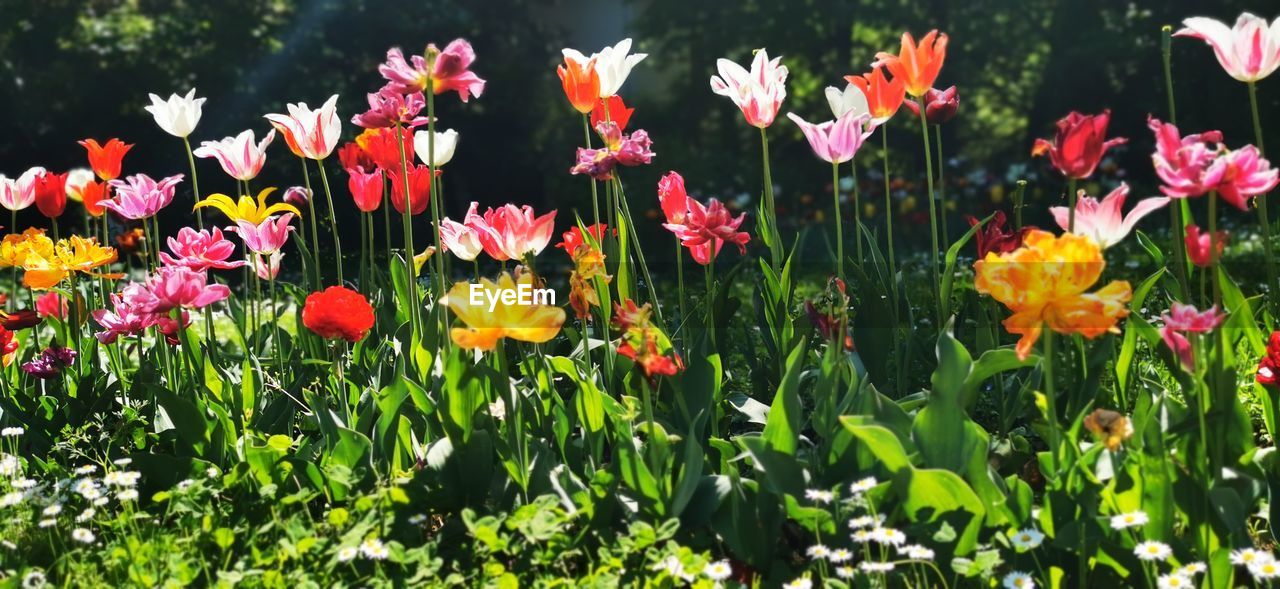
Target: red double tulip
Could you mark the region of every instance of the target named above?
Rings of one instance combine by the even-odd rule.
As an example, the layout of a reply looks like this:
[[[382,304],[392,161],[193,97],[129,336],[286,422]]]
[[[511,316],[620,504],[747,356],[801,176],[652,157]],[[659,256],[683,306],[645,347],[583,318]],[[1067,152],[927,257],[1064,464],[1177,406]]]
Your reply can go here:
[[[337,149],[337,154],[342,167],[347,170],[357,169],[361,171],[369,171],[374,169],[376,165],[374,161],[359,144],[354,141],[349,141]]]
[[[412,167],[415,156],[413,130],[408,128],[402,129],[400,141],[396,139],[397,134],[394,128],[367,129],[356,137],[355,141],[373,163],[383,170],[390,171],[400,171],[403,162]]]
[[[90,166],[98,177],[105,182],[119,178],[121,171],[122,160],[124,156],[134,145],[125,143],[116,137],[107,141],[105,145],[101,145],[94,139],[87,139],[77,142],[88,150],[88,158]]]
[[[1107,140],[1106,135],[1110,117],[1110,111],[1105,109],[1102,113],[1095,115],[1084,115],[1074,111],[1056,123],[1057,129],[1055,138],[1052,143],[1044,139],[1037,139],[1031,152],[1032,156],[1040,156],[1047,153],[1053,166],[1068,178],[1083,179],[1091,176],[1107,150],[1117,145],[1127,143],[1127,139],[1120,137]]]
[[[61,216],[64,212],[67,199],[65,187],[68,173],[56,174],[47,171],[41,173],[35,178],[34,187],[35,203],[41,214],[51,219]]]
[[[373,309],[365,297],[358,292],[342,286],[332,286],[323,291],[310,294],[306,299],[302,313],[302,320],[305,327],[325,339],[341,339],[354,343],[364,338],[375,323]]]

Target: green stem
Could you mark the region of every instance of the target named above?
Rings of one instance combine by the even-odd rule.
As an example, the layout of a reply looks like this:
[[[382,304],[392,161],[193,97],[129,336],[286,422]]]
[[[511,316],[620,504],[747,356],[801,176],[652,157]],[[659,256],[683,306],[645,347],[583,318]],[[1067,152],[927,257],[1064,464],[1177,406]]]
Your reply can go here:
[[[436,178],[436,165],[434,161],[435,117],[433,81],[429,79],[426,88],[428,117],[428,165],[430,173],[430,184],[431,190],[430,201],[433,218],[433,240],[438,254],[442,251],[439,231],[442,207],[441,199],[436,192],[437,185]],[[441,297],[448,289],[444,267],[444,255],[435,255],[437,289],[435,294],[437,298]],[[446,332],[449,323],[447,307],[433,303],[432,307],[436,314],[440,333]],[[450,337],[440,337],[444,349],[448,349],[452,343]]]
[[[864,263],[863,244],[864,233],[861,221],[862,215],[858,182],[856,160],[851,159],[850,163],[852,186],[853,203],[856,240],[856,254],[859,267]]]
[[[1182,211],[1183,202],[1173,202],[1169,207],[1171,240],[1170,246],[1174,254],[1175,276],[1184,297],[1190,297],[1184,237],[1185,233]],[[1177,118],[1171,64],[1171,37],[1173,28],[1165,24],[1162,28],[1161,46],[1163,73],[1169,120],[1170,124],[1177,125]]]
[[[835,219],[835,229],[837,252],[837,274],[843,281],[844,277],[843,264],[844,260],[843,247],[843,231],[842,227],[843,223],[839,198],[839,181],[838,164],[833,162],[832,167],[833,203]]]
[[[950,243],[947,216],[947,199],[944,174],[945,170],[945,158],[943,154],[942,131],[940,125],[934,125],[934,132],[936,144],[938,163],[937,167],[938,173],[937,181],[938,185],[939,219],[941,227],[941,238],[943,247],[949,247]]]
[[[1276,274],[1270,220],[1267,210],[1267,199],[1268,195],[1264,193],[1257,196],[1255,200],[1262,232],[1268,282],[1267,283],[1268,292],[1275,292],[1276,284]],[[1260,156],[1265,157],[1265,149],[1263,131],[1258,107],[1256,87],[1256,82],[1249,82],[1248,86],[1255,140]]]
[[[600,214],[599,209],[597,181],[593,178],[589,178],[591,186],[592,198],[593,223],[597,225],[600,223]],[[591,148],[591,130],[588,115],[583,114],[582,118],[584,133],[585,146],[589,149]],[[605,236],[602,232],[601,238],[602,242]]]
[[[1218,272],[1219,256],[1216,255],[1217,249],[1217,213],[1218,195],[1216,190],[1209,192],[1209,214],[1208,227],[1210,242],[1210,261],[1208,270],[1211,274],[1210,279],[1212,283],[1213,296],[1214,304],[1221,304],[1221,289]]]
[[[761,127],[760,131],[762,151],[762,165],[765,212],[768,216],[769,231],[773,234],[769,237],[772,244],[770,248],[774,272],[780,272],[785,248],[781,240],[780,228],[778,227],[769,159],[769,149],[766,128]]]
[[[197,171],[191,146],[188,138],[184,135],[183,141],[191,173],[194,198],[197,203],[201,201],[201,194],[199,188]],[[202,209],[195,209],[198,229],[204,230]]]
[[[931,231],[931,251],[933,286],[934,293],[937,325],[941,328],[942,322],[941,299],[942,295],[941,290],[938,235],[937,203],[935,197],[932,159],[927,122],[925,115],[926,106],[922,96],[917,99],[919,106],[919,115],[926,162],[926,174]]]
[[[338,284],[341,285],[345,283],[343,268],[343,257],[335,211],[323,159],[319,159],[317,162],[323,187],[325,191],[328,211],[333,233],[333,238],[335,250],[335,256],[337,264]]]
[[[1069,176],[1067,189],[1068,195],[1068,225],[1067,232],[1074,233],[1076,213],[1077,196],[1077,179]]]
[[[679,321],[683,323],[687,317],[685,310],[685,294],[682,245],[680,241],[677,237],[674,241],[675,249],[675,256],[677,269],[678,289],[678,302],[680,317]]]
[[[1050,438],[1050,471],[1056,479],[1058,471],[1058,450],[1060,446],[1058,416],[1056,406],[1056,397],[1053,368],[1054,363],[1053,348],[1054,333],[1048,324],[1042,326],[1043,356],[1041,362],[1044,386],[1043,386],[1046,403],[1047,422]]]
[[[322,277],[318,239],[319,234],[316,217],[315,194],[312,190],[306,158],[299,158],[302,167],[304,182],[308,195],[308,211],[309,215],[312,249],[311,253],[314,269],[314,288],[319,291],[322,286]]]
[[[408,165],[403,135],[402,126],[398,123],[396,127],[397,141],[401,163],[401,177],[404,199],[402,217],[402,225],[404,244],[404,260],[410,298],[408,309],[411,327],[414,333],[419,333],[419,315],[418,308],[420,301],[417,292],[417,277],[413,262],[414,251],[410,187],[408,171]]]
[[[1021,230],[1022,226],[1022,211],[1027,183],[1024,179],[1017,180],[1017,186],[1013,197],[1014,201],[1014,212],[1015,230]]]

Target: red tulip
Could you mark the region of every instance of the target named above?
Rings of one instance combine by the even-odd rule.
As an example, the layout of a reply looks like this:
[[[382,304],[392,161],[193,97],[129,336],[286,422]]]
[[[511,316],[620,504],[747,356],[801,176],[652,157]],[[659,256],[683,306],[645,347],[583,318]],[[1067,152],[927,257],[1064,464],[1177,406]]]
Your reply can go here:
[[[931,87],[925,94],[925,118],[929,124],[940,125],[949,121],[956,115],[959,105],[959,99],[955,85],[941,91]],[[903,105],[912,112],[915,117],[919,118],[919,105],[912,101],[905,101]]]
[[[429,203],[431,182],[431,172],[429,167],[425,165],[417,165],[408,167],[409,189],[409,208],[412,215],[418,215],[425,211]],[[391,184],[391,201],[397,212],[404,213],[406,201],[404,177],[401,173],[400,168],[397,168],[387,171],[388,179]]]
[[[1037,139],[1031,152],[1034,157],[1048,154],[1051,162],[1064,176],[1077,179],[1087,178],[1093,173],[1108,148],[1126,143],[1126,138],[1105,139],[1110,116],[1109,109],[1097,115],[1084,115],[1074,111],[1056,123],[1057,132],[1053,143],[1043,139]]]
[[[378,210],[384,194],[384,181],[381,170],[375,169],[367,174],[359,169],[347,169],[349,177],[348,186],[357,207],[360,211],[368,213]]]
[[[373,309],[365,297],[358,292],[341,286],[332,286],[323,291],[310,294],[306,299],[302,313],[302,320],[305,327],[325,339],[342,339],[354,343],[364,338],[375,323]]]
[[[61,216],[64,212],[67,199],[65,185],[68,173],[56,174],[49,172],[43,172],[35,178],[35,203],[41,214],[51,219]]]
[[[1215,260],[1220,259],[1229,238],[1228,232],[1219,230],[1213,240],[1208,232],[1202,233],[1199,227],[1195,225],[1187,225],[1186,230],[1185,243],[1189,260],[1198,267],[1205,268],[1210,267]]]
[[[602,121],[609,120],[615,122],[620,130],[625,130],[635,108],[627,108],[621,97],[616,94],[608,98],[597,100],[591,111],[590,122],[592,128],[596,128]]]

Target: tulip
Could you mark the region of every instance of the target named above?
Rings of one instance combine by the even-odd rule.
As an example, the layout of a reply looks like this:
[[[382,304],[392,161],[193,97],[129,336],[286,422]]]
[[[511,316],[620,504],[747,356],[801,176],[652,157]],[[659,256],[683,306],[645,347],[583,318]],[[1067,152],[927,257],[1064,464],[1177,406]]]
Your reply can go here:
[[[833,86],[826,87],[824,93],[834,117],[838,119],[848,112],[852,112],[856,115],[870,112],[868,101],[866,96],[858,86],[852,83],[848,83],[843,91]]]
[[[1175,125],[1150,117],[1147,124],[1156,136],[1156,150],[1151,156],[1157,176],[1162,180],[1161,192],[1167,196],[1177,198],[1200,197],[1212,189],[1211,179],[1206,178],[1206,172],[1221,150],[1222,133],[1218,131],[1208,131],[1183,137]]]
[[[45,172],[44,168],[34,167],[29,169],[16,179],[7,179],[0,175],[0,205],[11,211],[18,211],[30,207],[35,201],[35,179]]]
[[[1109,109],[1097,115],[1085,115],[1073,111],[1057,122],[1057,132],[1053,143],[1043,139],[1037,139],[1031,152],[1032,156],[1041,156],[1047,153],[1053,166],[1067,178],[1076,179],[1085,179],[1093,173],[1106,151],[1115,146],[1127,143],[1127,138],[1105,139],[1110,116]]]
[[[446,217],[441,219],[440,230],[440,241],[443,251],[452,253],[455,257],[467,261],[474,261],[483,250],[481,235],[487,225],[477,225],[473,223],[459,223]],[[477,202],[472,202],[464,220],[481,219],[476,213],[478,206]]]
[[[534,300],[532,304],[512,304],[500,296],[503,292],[514,292],[518,287],[532,288],[533,275],[526,273],[516,280],[504,272],[495,283],[485,278],[478,283],[457,283],[439,300],[466,326],[451,328],[450,333],[451,340],[461,348],[488,351],[494,350],[499,340],[506,338],[532,343],[543,343],[552,339],[558,334],[566,318],[564,309]],[[484,300],[482,304],[472,304],[477,300]],[[488,303],[497,299],[497,304]]]
[[[852,75],[844,77],[848,82],[863,93],[866,99],[869,111],[872,116],[871,122],[872,126],[879,126],[894,116],[903,104],[905,99],[905,81],[900,78],[894,78],[891,82],[884,74],[883,68],[874,66],[870,73],[863,75]]]
[[[569,230],[562,233],[562,241],[554,246],[563,250],[572,256],[578,248],[587,245],[583,232],[579,227],[573,226]],[[587,227],[587,233],[592,236],[594,241],[599,244],[603,238],[607,229],[607,225],[603,223],[599,223]]]
[[[752,62],[750,71],[727,59],[717,59],[718,76],[712,76],[710,83],[714,93],[728,97],[740,108],[749,124],[762,129],[772,124],[786,95],[785,83],[788,72],[787,67],[780,64],[781,56],[770,61],[766,49],[759,49]]]
[[[466,219],[466,224],[480,230],[480,240],[484,250],[489,256],[498,261],[504,261],[510,259],[521,261],[527,256],[537,256],[549,243],[553,234],[556,211],[552,211],[541,216],[536,216],[531,206],[517,207],[511,203],[495,209],[489,208],[482,217],[474,213],[474,208],[470,210]]]
[[[1140,219],[1169,203],[1169,197],[1156,197],[1143,199],[1126,215],[1122,216],[1123,205],[1129,193],[1129,186],[1123,183],[1100,201],[1093,197],[1086,196],[1083,190],[1079,190],[1079,197],[1076,202],[1076,225],[1072,233],[1091,237],[1104,250],[1120,242],[1129,234]],[[1069,212],[1066,207],[1056,206],[1049,209],[1059,227],[1068,231]]]
[[[617,123],[612,121],[606,121],[597,126],[597,131],[604,143],[601,149],[577,148],[577,162],[570,170],[571,174],[587,174],[597,180],[605,181],[613,178],[613,169],[617,164],[631,167],[650,163],[655,155],[651,150],[652,142],[644,130],[638,130],[628,135],[623,135]]]
[[[93,319],[104,329],[94,335],[103,344],[113,344],[121,337],[131,337],[139,334],[156,323],[156,315],[141,308],[139,302],[144,299],[145,287],[139,284],[131,284],[121,293],[111,295],[112,309],[100,309],[90,312]]]
[[[273,128],[260,143],[255,144],[253,130],[247,130],[234,137],[227,137],[219,141],[205,141],[193,152],[194,156],[202,158],[216,158],[225,173],[238,180],[245,181],[253,179],[259,174],[265,162],[266,149],[276,137],[276,132]]]
[[[202,106],[206,98],[195,98],[195,89],[193,88],[184,97],[173,93],[166,101],[154,94],[148,94],[153,104],[143,108],[152,114],[158,126],[166,132],[174,136],[184,138],[188,137],[199,123],[202,113]]]
[[[343,339],[354,344],[366,336],[375,323],[374,312],[367,299],[358,292],[342,286],[332,286],[323,291],[310,294],[305,300],[302,316],[303,325],[321,337],[327,339]]]
[[[415,158],[414,133],[413,129],[403,129],[398,133],[401,140],[397,141],[397,130],[390,128],[386,129],[369,129],[357,136],[355,140],[357,144],[375,165],[385,171],[397,171],[401,169],[401,150],[403,145],[404,162],[409,163]]]
[[[1256,374],[1256,382],[1264,386],[1273,387],[1280,385],[1280,332],[1271,332],[1266,349],[1266,353],[1260,361]]]
[[[49,292],[37,298],[35,304],[35,308],[38,315],[44,318],[53,317],[65,321],[69,314],[69,306],[67,301],[62,295],[55,291],[49,291]]]
[[[427,118],[418,116],[426,105],[424,95],[420,92],[402,94],[389,87],[384,87],[377,92],[366,94],[370,108],[367,112],[352,116],[351,123],[364,128],[383,128],[399,126],[416,127],[427,123]]]
[[[255,254],[253,258],[253,262],[256,275],[263,280],[275,280],[278,276],[281,266],[282,259],[285,254],[281,251],[276,251],[269,254]]]
[[[408,203],[411,216],[423,213],[426,209],[430,201],[431,185],[432,181],[430,168],[425,165],[413,165],[408,168],[409,190]],[[391,203],[397,212],[404,214],[406,205],[405,186],[404,176],[399,169],[387,171],[388,180],[391,184]]]
[[[1211,46],[1219,63],[1230,76],[1242,82],[1252,83],[1265,78],[1280,67],[1280,18],[1275,19],[1269,26],[1265,19],[1246,12],[1240,15],[1233,27],[1229,28],[1225,23],[1205,17],[1194,17],[1183,20],[1184,27],[1173,35],[1201,39]]]
[[[689,198],[686,191],[683,177],[673,170],[659,180],[658,189],[660,205],[668,224],[683,225],[688,212],[689,204]]]
[[[1001,302],[1014,313],[1003,322],[1006,331],[1022,336],[1016,346],[1017,357],[1026,360],[1045,327],[1061,333],[1078,333],[1090,339],[1114,331],[1117,321],[1128,314],[1127,304],[1133,294],[1127,281],[1115,281],[1092,293],[1085,292],[1098,281],[1105,266],[1101,248],[1090,237],[1070,234],[1059,237],[1044,231],[1032,230],[1024,237],[1024,246],[1007,254],[988,253],[985,258],[975,263],[975,289]]]
[[[630,54],[633,39],[627,38],[611,47],[606,47],[588,58],[576,50],[570,49],[563,49],[562,54],[567,61],[572,60],[578,63],[593,63],[595,72],[599,80],[598,98],[606,98],[616,95],[629,76],[634,66],[646,58],[648,54]]]
[[[163,179],[158,182],[143,173],[129,176],[124,180],[112,180],[109,184],[114,189],[116,196],[101,203],[102,207],[126,219],[137,220],[150,218],[172,202],[177,184],[181,182],[184,176],[177,174]]]
[[[317,109],[309,109],[305,103],[291,103],[287,105],[288,114],[268,114],[263,116],[286,137],[287,142],[298,147],[303,157],[316,160],[321,160],[328,156],[336,146],[341,132],[341,122],[336,112],[336,102],[339,96],[334,94]]]
[[[174,308],[192,309],[201,308],[226,299],[230,296],[230,289],[224,284],[209,284],[207,273],[194,271],[189,268],[178,266],[160,267],[147,281],[143,292],[138,293],[138,305],[141,310],[152,313],[167,313]]]
[[[339,160],[342,167],[347,170],[357,169],[363,172],[368,171],[372,171],[376,165],[374,161],[360,144],[355,141],[351,141],[346,143],[337,150]]]
[[[942,91],[931,88],[924,94],[925,110],[925,118],[929,124],[938,125],[944,124],[953,118],[958,111],[959,103],[957,89],[954,85]],[[907,100],[904,104],[917,118],[919,115],[919,104]]]
[[[939,34],[937,30],[932,30],[923,37],[918,46],[910,33],[903,32],[900,53],[896,56],[886,52],[877,52],[875,66],[885,66],[896,79],[901,79],[905,82],[906,92],[915,97],[922,97],[933,86],[945,59],[948,37],[945,33]]]
[[[815,154],[822,160],[835,164],[847,162],[853,158],[865,140],[871,135],[871,131],[863,131],[870,118],[869,114],[855,114],[851,111],[835,120],[815,125],[807,122],[793,113],[788,113],[788,117],[800,127]]]
[[[585,59],[581,61],[565,54],[563,65],[557,66],[557,72],[566,96],[573,108],[584,115],[590,113],[599,100],[600,90],[600,78],[595,68],[595,60]]]
[[[90,164],[95,174],[103,181],[110,181],[120,177],[122,158],[134,145],[125,143],[116,138],[108,139],[106,145],[100,145],[95,139],[85,139],[78,143],[86,148]]]
[[[78,195],[68,195],[82,203],[87,213],[94,217],[100,217],[105,213],[106,209],[102,204],[107,201],[108,183],[91,180],[82,187]]]
[[[235,247],[232,242],[224,238],[222,231],[216,227],[206,230],[196,230],[189,227],[181,228],[176,237],[167,238],[168,249],[173,253],[161,252],[158,257],[165,266],[181,266],[196,271],[205,271],[213,268],[226,270],[244,266],[246,262],[237,260],[228,260],[234,253]]]
[[[1190,371],[1194,370],[1194,349],[1184,334],[1188,333],[1205,334],[1210,333],[1222,324],[1225,317],[1218,309],[1216,305],[1205,311],[1201,312],[1191,305],[1173,302],[1170,311],[1162,315],[1164,325],[1160,331],[1162,339],[1178,359],[1184,369]]]
[[[1003,211],[996,211],[990,221],[975,233],[974,237],[978,259],[984,259],[989,253],[1002,254],[1009,253],[1021,247],[1026,233],[1036,228],[1027,226],[1017,230],[1010,230],[1006,229],[1007,217]],[[981,221],[972,216],[965,216],[966,220],[971,227],[978,225]]]
[[[266,204],[266,199],[277,188],[269,187],[260,191],[256,200],[246,195],[241,195],[236,201],[224,194],[211,194],[204,200],[196,204],[194,208],[213,207],[225,214],[233,224],[243,220],[255,225],[263,222],[270,216],[287,212],[301,217],[301,213],[293,204],[281,203]]]
[[[1266,194],[1280,182],[1278,176],[1280,170],[1272,169],[1268,161],[1262,157],[1256,146],[1249,145],[1242,148],[1221,154],[1206,171],[1205,177],[1213,182],[1212,189],[1217,190],[1223,200],[1241,210],[1249,210],[1249,198]]]
[[[44,379],[54,378],[61,374],[63,369],[73,364],[79,354],[76,350],[60,347],[55,344],[44,350],[42,354],[21,365],[22,370],[28,374],[37,378]]]
[[[260,255],[269,255],[282,249],[286,243],[290,233],[294,229],[290,225],[294,215],[290,213],[286,213],[278,217],[272,217],[256,224],[242,220],[236,222],[236,226],[228,230],[238,233],[248,250]]]
[[[721,248],[726,242],[738,245],[740,253],[745,254],[746,246],[750,238],[747,233],[738,231],[746,216],[745,212],[734,219],[726,207],[716,199],[712,198],[706,206],[691,198],[686,201],[688,207],[683,224],[664,223],[664,227],[673,233],[690,252],[695,261],[701,265],[710,265]]]
[[[84,192],[87,186],[95,180],[95,173],[91,170],[83,168],[69,170],[65,184],[65,188],[67,196],[70,200],[77,202],[83,202]]]
[[[312,196],[310,189],[302,186],[294,186],[285,190],[282,200],[286,203],[296,206],[305,206],[309,204]]]
[[[434,132],[434,139],[431,131],[418,131],[413,135],[414,152],[424,163],[428,163],[438,168],[446,164],[453,158],[459,136],[456,131],[451,129],[441,132]],[[435,157],[429,162],[426,156],[429,152]]]
[[[456,91],[463,102],[467,102],[472,95],[480,98],[486,82],[469,69],[476,56],[470,44],[462,39],[457,39],[448,44],[442,52],[433,44],[429,44],[424,56],[414,55],[408,62],[399,48],[388,49],[386,62],[377,69],[389,82],[388,86],[404,94],[427,90],[429,86],[435,96],[450,91]]]
[[[51,219],[55,219],[63,214],[67,198],[65,185],[68,173],[56,174],[47,171],[43,171],[34,178],[34,197],[35,205],[42,215]]]
[[[598,101],[592,109],[589,122],[592,128],[597,128],[602,121],[612,121],[617,123],[619,129],[625,129],[635,109],[627,108],[622,98],[618,94]]]
[[[1200,228],[1193,224],[1186,227],[1185,243],[1188,257],[1197,267],[1207,268],[1213,265],[1222,255],[1229,237],[1229,233],[1225,231],[1219,231],[1213,236],[1206,232],[1202,233]]]
[[[94,239],[87,239],[74,235],[55,244],[49,244],[41,233],[38,238],[31,240],[37,242],[45,241],[47,245],[30,247],[26,251],[21,263],[24,270],[23,284],[34,290],[43,290],[56,286],[76,272],[92,277],[117,278],[123,276],[116,274],[99,274],[94,271],[117,260],[117,254],[112,248],[100,246]]]
[[[349,176],[348,187],[355,203],[359,210],[367,213],[376,211],[380,206],[384,193],[384,179],[381,171],[375,169],[369,173],[365,173],[357,169],[348,169],[347,172]]]

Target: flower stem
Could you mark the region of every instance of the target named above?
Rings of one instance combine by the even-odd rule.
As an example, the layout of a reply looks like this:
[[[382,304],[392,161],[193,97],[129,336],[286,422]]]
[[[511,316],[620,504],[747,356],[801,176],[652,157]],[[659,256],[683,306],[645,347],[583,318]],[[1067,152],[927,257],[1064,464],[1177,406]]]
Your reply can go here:
[[[312,249],[311,253],[314,269],[314,288],[319,291],[322,286],[322,279],[318,238],[319,233],[317,228],[316,211],[314,193],[312,190],[306,158],[299,158],[302,165],[304,184],[308,192],[308,203],[311,231],[311,237]]]
[[[1015,230],[1021,230],[1022,226],[1022,211],[1027,181],[1024,179],[1018,179],[1017,186],[1013,197],[1014,203],[1014,214]]]
[[[1209,193],[1209,213],[1208,227],[1210,242],[1210,260],[1208,270],[1211,274],[1210,278],[1212,285],[1214,304],[1221,304],[1221,290],[1218,273],[1219,256],[1217,256],[1217,218],[1218,192],[1214,190]]]
[[[941,242],[944,247],[950,247],[949,233],[947,219],[947,199],[944,175],[945,169],[945,159],[943,155],[943,149],[941,125],[934,125],[934,132],[936,144],[938,162],[937,167],[938,172],[937,183],[939,210],[939,218],[941,233]]]
[[[895,317],[898,304],[898,291],[896,277],[897,273],[896,266],[896,259],[893,232],[893,209],[892,205],[890,171],[888,157],[887,134],[887,128],[881,128],[885,210],[887,245],[891,287],[895,312]]]
[[[925,115],[925,103],[923,97],[917,98],[919,105],[919,115],[926,162],[926,174],[931,231],[931,251],[933,286],[936,303],[935,309],[937,325],[941,327],[943,321],[941,307],[941,292],[937,219],[937,203],[935,198],[932,159],[927,122]]]
[[[685,293],[683,263],[683,254],[680,240],[677,237],[674,241],[678,284],[678,305],[680,317],[679,322],[681,323],[685,321],[687,316],[685,310]]]
[[[781,240],[780,228],[778,227],[769,159],[769,150],[766,129],[762,126],[760,130],[762,150],[762,165],[765,212],[768,216],[769,231],[773,234],[769,237],[772,262],[775,273],[781,270],[784,246]]]
[[[1076,213],[1077,196],[1077,179],[1073,177],[1069,177],[1067,186],[1068,206],[1068,227],[1067,232],[1074,233]]]
[[[852,185],[853,204],[856,240],[856,254],[859,267],[861,267],[865,260],[863,252],[863,239],[864,235],[861,220],[862,212],[860,201],[856,161],[851,159],[850,162]]]
[[[843,281],[844,277],[843,264],[844,260],[843,247],[843,220],[841,214],[839,195],[839,182],[838,163],[832,163],[832,180],[833,200],[837,254],[837,274]]]
[[[419,332],[419,326],[418,307],[420,300],[417,294],[417,281],[416,270],[413,263],[414,252],[411,201],[409,176],[402,127],[398,122],[396,129],[401,165],[403,192],[404,201],[402,215],[402,225],[404,244],[404,260],[410,298],[408,311],[410,318],[411,328],[415,333]]]
[[[600,218],[597,183],[595,179],[588,176],[591,185],[592,197],[593,223],[597,225],[600,223]],[[591,132],[588,115],[583,113],[582,118],[584,133],[585,148],[591,149]],[[601,239],[603,240],[605,236],[602,232]]]
[[[1042,327],[1043,333],[1043,356],[1041,360],[1044,394],[1046,401],[1047,422],[1050,438],[1049,442],[1050,446],[1049,459],[1050,471],[1054,477],[1055,486],[1058,472],[1058,461],[1059,435],[1053,367],[1054,362],[1053,351],[1054,332],[1046,323]]]
[[[1272,240],[1270,219],[1267,210],[1267,193],[1256,196],[1257,207],[1262,233],[1266,263],[1268,292],[1274,292],[1270,289],[1276,288],[1276,272]],[[1265,149],[1263,132],[1258,108],[1256,86],[1255,82],[1249,82],[1248,86],[1255,140],[1260,156],[1265,158]]]
[[[194,199],[197,204],[201,199],[201,194],[199,188],[197,171],[194,160],[193,152],[188,138],[184,136],[182,137],[191,173]],[[202,209],[195,209],[197,224],[197,229],[204,230]]]
[[[317,162],[323,187],[325,191],[329,215],[333,231],[333,238],[335,250],[335,255],[337,263],[338,284],[341,285],[345,282],[343,268],[343,257],[338,228],[330,189],[324,164],[324,159],[319,159]]]
[[[1171,239],[1170,246],[1174,253],[1175,277],[1179,284],[1184,297],[1190,297],[1184,239],[1185,231],[1182,209],[1185,204],[1185,200],[1180,199],[1169,206]],[[1170,124],[1177,125],[1176,108],[1171,65],[1171,43],[1172,27],[1165,24],[1162,28],[1162,58],[1163,72]]]

